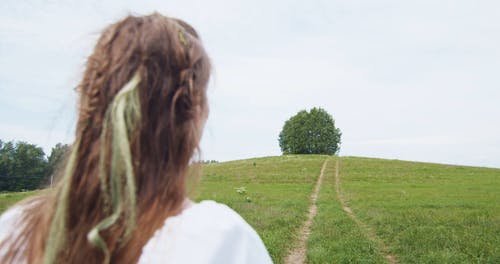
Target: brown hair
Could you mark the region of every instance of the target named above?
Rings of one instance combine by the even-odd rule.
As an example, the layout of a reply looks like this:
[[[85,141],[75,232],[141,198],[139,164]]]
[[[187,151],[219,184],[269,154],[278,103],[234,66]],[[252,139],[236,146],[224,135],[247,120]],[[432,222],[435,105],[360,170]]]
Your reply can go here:
[[[144,17],[129,16],[105,29],[88,59],[82,80],[77,89],[79,93],[79,115],[72,152],[69,156],[63,178],[56,187],[26,202],[23,223],[18,234],[8,244],[4,242],[0,247],[9,247],[2,262],[14,262],[20,258],[26,259],[28,263],[53,262],[76,263],[100,263],[104,262],[133,263],[138,261],[143,247],[157,229],[163,225],[166,218],[178,213],[186,197],[186,176],[189,163],[197,148],[201,134],[200,117],[207,112],[206,88],[210,72],[210,64],[196,31],[185,22],[155,13]],[[137,114],[133,115],[125,106],[126,138],[120,139],[115,130],[115,120],[111,117],[117,98],[135,79],[135,96],[128,97],[126,104],[132,104],[137,100]],[[119,216],[104,227],[96,228],[114,213]],[[120,147],[122,142],[127,142],[125,152],[130,152],[129,163]],[[117,207],[115,197],[123,198],[124,207]],[[131,172],[120,167],[120,159],[124,161],[124,166],[130,163]],[[91,241],[90,232],[96,229],[95,240]],[[119,194],[110,200],[108,196],[114,192]],[[133,176],[132,182],[126,182],[129,174]],[[46,258],[49,250],[54,257]]]

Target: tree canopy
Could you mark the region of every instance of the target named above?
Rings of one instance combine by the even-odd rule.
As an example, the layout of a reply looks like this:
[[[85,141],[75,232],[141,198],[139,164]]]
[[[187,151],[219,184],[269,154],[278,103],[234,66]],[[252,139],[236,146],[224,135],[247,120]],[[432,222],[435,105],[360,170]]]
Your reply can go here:
[[[300,111],[285,122],[282,130],[279,135],[279,144],[283,154],[322,154],[335,155],[340,149],[341,137],[341,133],[339,129],[335,127],[335,123],[332,116],[322,108],[312,108],[309,112],[305,110]]]
[[[50,182],[51,177],[55,172],[58,165],[63,160],[64,152],[69,148],[68,145],[57,144],[52,150],[51,155],[47,157],[42,148],[36,145],[21,141],[16,142],[12,141],[6,142],[0,140],[0,191],[16,191],[31,190],[48,186]]]

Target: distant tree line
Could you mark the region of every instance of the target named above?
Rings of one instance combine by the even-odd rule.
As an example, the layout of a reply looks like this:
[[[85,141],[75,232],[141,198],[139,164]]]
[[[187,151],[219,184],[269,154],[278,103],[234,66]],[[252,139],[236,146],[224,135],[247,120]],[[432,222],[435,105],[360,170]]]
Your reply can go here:
[[[49,156],[46,155],[41,147],[22,141],[13,141],[5,142],[0,139],[0,191],[18,191],[31,190],[46,187],[50,185],[57,167],[64,158],[66,153],[70,145],[58,143],[53,147]]]
[[[200,163],[204,164],[219,163],[219,161],[215,160],[201,160]]]

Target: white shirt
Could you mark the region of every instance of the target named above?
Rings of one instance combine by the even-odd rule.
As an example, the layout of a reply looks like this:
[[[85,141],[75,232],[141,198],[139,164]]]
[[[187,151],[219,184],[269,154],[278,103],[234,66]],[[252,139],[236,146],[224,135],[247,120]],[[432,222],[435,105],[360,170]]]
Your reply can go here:
[[[144,247],[138,263],[162,263],[166,261],[173,263],[263,263],[273,263],[260,237],[245,220],[228,206],[211,201],[202,201],[183,210],[181,214],[166,219],[164,226],[157,231]]]
[[[273,263],[261,239],[252,227],[238,214],[226,205],[210,201],[202,201],[191,205],[183,210],[179,215],[167,218],[163,227],[157,230],[144,247],[138,262],[143,264],[166,263],[186,264],[211,263],[256,263],[260,264]],[[0,217],[0,242],[7,238],[7,236],[19,223],[22,207],[13,207]],[[4,254],[0,250],[0,257]]]

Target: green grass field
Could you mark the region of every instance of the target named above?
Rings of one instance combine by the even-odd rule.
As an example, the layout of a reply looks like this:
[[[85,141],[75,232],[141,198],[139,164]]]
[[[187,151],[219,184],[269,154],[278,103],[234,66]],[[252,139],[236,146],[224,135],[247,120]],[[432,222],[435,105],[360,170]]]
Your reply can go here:
[[[285,255],[293,244],[291,242],[297,240],[297,231],[306,219],[309,205],[309,197],[319,176],[322,164],[327,156],[312,155],[310,156],[291,156],[260,158],[212,164],[207,165],[203,170],[203,175],[196,200],[211,199],[225,203],[242,215],[259,233],[266,245],[275,263],[281,263]],[[246,194],[239,194],[235,188],[246,187]],[[246,197],[250,198],[251,202],[247,201]]]
[[[308,246],[307,261],[310,263],[384,263],[384,259],[376,244],[368,239],[360,228],[344,212],[340,203],[337,201],[335,189],[335,158],[331,158],[325,171],[323,182],[317,202],[318,212],[314,220],[311,234],[308,241]]]
[[[27,192],[15,192],[7,193],[9,192],[0,193],[0,212],[2,212],[6,210],[6,209],[14,204],[19,201],[30,196],[34,195],[37,191],[31,191]]]
[[[500,169],[493,169],[386,160],[345,157],[340,162],[341,188],[355,214],[375,230],[378,236],[389,246],[391,251],[401,263],[500,263]]]
[[[387,256],[392,255],[398,263],[500,263],[500,169],[468,167],[367,158],[312,155],[296,155],[290,156],[268,157],[204,165],[201,179],[193,196],[196,201],[210,199],[227,204],[239,213],[258,231],[276,264],[281,263],[298,238],[298,232],[306,219],[311,195],[319,175],[323,161],[328,161],[317,202],[318,209],[307,244],[307,263],[388,263]],[[0,211],[17,201],[34,193],[2,193],[0,197]],[[337,158],[339,167],[337,186],[335,174]],[[352,215],[343,210],[343,205],[352,209]]]

